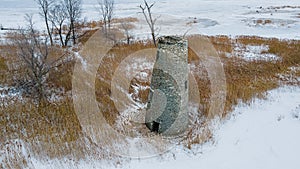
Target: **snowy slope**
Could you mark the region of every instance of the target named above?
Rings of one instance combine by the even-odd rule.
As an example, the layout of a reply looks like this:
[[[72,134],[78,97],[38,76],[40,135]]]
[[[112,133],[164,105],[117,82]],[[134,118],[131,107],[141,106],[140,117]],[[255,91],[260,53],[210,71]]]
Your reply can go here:
[[[165,168],[180,169],[184,168],[193,169],[197,169],[201,168],[210,169],[278,169],[286,168],[291,169],[298,169],[300,165],[299,157],[300,149],[300,137],[299,133],[300,129],[300,87],[280,87],[269,92],[266,100],[257,99],[250,105],[240,104],[229,118],[223,121],[214,132],[215,136],[214,140],[210,142],[200,146],[195,145],[191,150],[178,146],[172,149],[167,153],[156,157],[141,159],[129,159],[124,158],[122,163],[117,163],[118,159],[111,161],[105,161],[89,159],[77,161],[70,159],[56,159],[41,161],[31,158],[31,167],[39,169],[47,169],[51,168],[62,169],[66,168],[73,169],[77,168],[81,169],[90,168],[101,169],[99,168],[112,169],[118,168],[131,169],[167,169]]]
[[[147,169],[166,169],[164,168],[180,169],[184,168],[195,169],[203,168],[210,169],[259,169],[283,169],[281,168],[298,169],[300,166],[299,156],[300,150],[300,137],[299,133],[300,129],[300,87],[281,87],[281,88],[270,91],[267,100],[255,100],[251,106],[241,104],[235,110],[231,118],[225,121],[215,133],[216,134],[215,143],[208,143],[200,147],[192,149],[195,154],[183,151],[180,146],[171,151],[175,154],[175,158],[168,156],[163,159],[148,159],[134,160],[129,164],[123,167],[130,169],[140,168]]]

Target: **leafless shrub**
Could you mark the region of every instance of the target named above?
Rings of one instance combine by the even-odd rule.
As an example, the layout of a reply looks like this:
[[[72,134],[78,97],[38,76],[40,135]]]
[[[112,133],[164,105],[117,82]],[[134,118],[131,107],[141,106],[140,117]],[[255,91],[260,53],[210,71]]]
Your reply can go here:
[[[15,82],[18,87],[27,94],[31,95],[35,99],[39,102],[45,99],[46,95],[45,94],[46,81],[50,70],[51,70],[67,62],[66,57],[66,53],[60,50],[54,46],[50,46],[48,42],[48,37],[45,38],[40,35],[40,32],[34,29],[34,25],[31,16],[27,15],[26,19],[28,22],[28,28],[20,31],[16,33],[15,37],[12,41],[16,46],[17,54],[17,59],[19,60],[19,64],[17,68],[20,75],[15,77]]]

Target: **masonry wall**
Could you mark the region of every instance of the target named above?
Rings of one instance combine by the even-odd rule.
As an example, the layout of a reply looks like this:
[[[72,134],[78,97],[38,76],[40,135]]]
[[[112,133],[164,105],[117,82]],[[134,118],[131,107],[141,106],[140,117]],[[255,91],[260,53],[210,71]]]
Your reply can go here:
[[[151,84],[151,88],[148,100],[148,103],[146,115],[146,124],[149,129],[156,132],[161,133],[164,135],[176,135],[184,132],[188,125],[188,115],[187,111],[188,101],[188,76],[189,72],[188,65],[188,45],[187,41],[179,37],[171,36],[167,36],[165,37],[161,37],[158,41],[158,49],[157,56],[152,75]]]

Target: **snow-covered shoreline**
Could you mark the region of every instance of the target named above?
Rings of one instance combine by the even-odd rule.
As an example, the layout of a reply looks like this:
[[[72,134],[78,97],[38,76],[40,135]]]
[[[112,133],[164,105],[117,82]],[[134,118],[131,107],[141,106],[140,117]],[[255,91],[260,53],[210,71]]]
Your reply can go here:
[[[239,35],[253,35],[265,37],[273,37],[283,39],[300,39],[299,31],[300,27],[300,2],[296,0],[289,0],[285,1],[279,0],[267,1],[253,0],[249,1],[231,0],[165,0],[156,2],[153,8],[153,13],[159,16],[157,23],[157,28],[159,28],[159,35],[182,35],[186,33],[191,34],[218,35],[238,36]],[[24,15],[27,13],[34,14],[35,25],[41,28],[45,27],[38,13],[38,7],[33,0],[23,0],[21,4],[16,0],[4,0],[0,7],[0,19],[0,23],[3,27],[16,28],[25,26]],[[114,17],[118,18],[127,17],[135,17],[139,19],[139,23],[135,23],[136,28],[131,33],[139,39],[149,38],[150,37],[148,28],[138,6],[144,1],[138,0],[115,0],[116,6]],[[83,0],[83,17],[87,20],[99,20],[100,16],[96,8],[97,0]]]

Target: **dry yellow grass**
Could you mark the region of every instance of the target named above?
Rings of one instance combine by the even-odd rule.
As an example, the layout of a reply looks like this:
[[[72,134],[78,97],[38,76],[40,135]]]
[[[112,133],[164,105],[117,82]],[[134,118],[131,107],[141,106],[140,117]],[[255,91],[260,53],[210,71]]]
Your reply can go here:
[[[0,84],[1,84],[5,83],[6,76],[5,76],[7,68],[6,62],[4,58],[0,55]]]
[[[299,41],[281,41],[277,39],[269,39],[257,37],[240,37],[237,39],[231,39],[225,36],[218,36],[216,37],[209,37],[211,41],[219,53],[224,66],[227,84],[227,96],[225,109],[223,113],[223,117],[227,116],[237,104],[241,101],[245,103],[250,103],[255,98],[263,98],[266,91],[273,89],[279,86],[279,80],[277,75],[286,73],[289,67],[300,64],[298,55],[300,54],[299,47]],[[116,56],[112,59],[109,57],[105,58],[99,70],[99,78],[96,82],[96,94],[99,102],[105,107],[110,107],[105,112],[105,116],[112,125],[119,114],[114,107],[113,102],[110,98],[110,82],[114,71],[122,60],[132,52],[154,46],[145,45],[138,43],[129,46],[123,45],[115,48],[110,52]],[[232,47],[233,43],[241,43],[247,45],[269,45],[269,53],[272,53],[282,57],[282,61],[277,61],[273,62],[267,61],[246,61],[235,57],[231,58],[225,57],[224,53],[232,53]],[[190,50],[189,53],[189,63],[193,63],[199,67],[203,72],[202,76],[197,76],[195,77],[199,86],[201,107],[199,111],[205,116],[209,110],[210,89],[209,87],[210,83],[208,77],[206,76],[205,65],[201,65],[201,61],[199,61],[197,56]],[[203,142],[210,138],[211,132],[207,129],[204,133],[208,137],[204,137],[203,134],[196,137],[198,141],[194,140],[190,140],[190,143]],[[138,95],[142,101],[147,99],[147,90]],[[135,79],[132,83],[142,83]],[[148,83],[142,85],[150,85]]]
[[[74,65],[75,65],[75,61],[71,61],[62,65],[55,70],[51,70],[49,73],[48,82],[53,88],[64,88],[66,92],[67,91],[71,91],[72,89],[72,77]]]
[[[39,106],[32,102],[26,99],[26,103],[21,103],[21,101],[15,100],[14,104],[10,104],[7,106],[1,107],[0,120],[1,118],[0,125],[0,137],[5,140],[21,139],[30,143],[37,141],[54,144],[53,145],[65,143],[70,143],[76,141],[79,137],[81,130],[75,113],[73,109],[72,102],[71,100],[66,100],[59,103],[53,104],[45,103]],[[55,151],[63,155],[68,153],[64,150],[54,149],[43,147],[43,149],[51,155],[51,151]]]
[[[85,32],[79,39],[79,43],[85,44],[87,41],[98,29],[91,29],[93,30],[89,30],[85,31]]]
[[[271,89],[278,87],[279,83],[278,74],[284,74],[288,72],[290,67],[294,66],[299,67],[300,63],[300,41],[281,41],[277,39],[269,39],[257,37],[250,37],[242,36],[236,39],[231,39],[225,36],[217,36],[215,37],[209,37],[212,43],[220,54],[221,59],[224,65],[227,85],[227,89],[226,108],[223,113],[223,117],[227,116],[235,106],[241,101],[249,104],[255,97],[264,97],[265,92]],[[31,142],[35,139],[45,142],[43,150],[37,148],[37,152],[46,151],[46,154],[51,157],[60,157],[66,155],[74,154],[74,149],[82,157],[85,151],[86,147],[77,144],[84,137],[81,132],[81,128],[73,109],[72,100],[67,99],[58,103],[46,104],[37,109],[34,104],[29,101],[25,103],[18,103],[5,107],[0,107],[0,130],[5,132],[0,132],[0,138],[6,140],[18,138]],[[152,43],[137,42],[131,45],[116,45],[106,56],[99,67],[97,78],[95,82],[97,100],[106,119],[113,126],[119,114],[111,98],[111,88],[110,84],[114,72],[123,59],[132,53],[144,49],[153,47]],[[282,57],[281,61],[270,62],[266,61],[245,61],[235,57],[231,58],[226,57],[224,53],[232,53],[233,47],[233,43],[238,43],[256,45],[264,44],[269,46],[269,52]],[[209,101],[211,93],[209,86],[210,84],[205,67],[194,53],[190,49],[189,54],[189,62],[197,65],[204,74],[195,77],[199,86],[201,107],[199,111],[202,112],[201,116],[205,117],[209,108]],[[67,91],[72,91],[72,73],[75,62],[71,62],[66,65],[61,66],[56,70],[51,71],[48,81],[53,87],[63,87]],[[205,121],[196,127],[200,133],[195,137],[191,129],[187,136],[187,147],[191,147],[192,144],[201,143],[211,139],[213,133],[207,128],[207,124]],[[146,101],[148,97],[148,92],[144,91],[134,97],[140,97],[141,101]],[[7,67],[3,65],[6,60],[0,57],[0,71],[7,71]],[[131,84],[141,84],[145,86],[151,84],[134,79]],[[94,33],[90,32],[80,41],[83,43]],[[20,131],[26,130],[26,135]],[[62,147],[59,149],[53,149],[53,147]],[[294,73],[299,76],[300,71]],[[130,87],[129,92],[133,92]]]
[[[14,74],[14,72],[9,70],[13,67],[9,65],[11,57],[14,57],[15,59],[15,47],[14,47],[10,45],[6,44],[7,45],[0,45],[0,84],[11,84],[11,78],[10,76]]]
[[[231,40],[232,41],[228,36],[220,35],[222,36],[215,36],[209,37],[216,50],[219,52],[224,52],[231,53],[232,51],[232,47],[231,42],[232,44]]]
[[[276,54],[278,56],[282,57],[282,61],[244,61],[240,59],[236,58],[227,58],[221,55],[225,70],[227,81],[227,102],[226,106],[227,110],[231,110],[232,107],[237,104],[239,100],[248,103],[255,97],[262,97],[265,92],[271,89],[275,88],[279,85],[277,75],[280,74],[285,74],[288,70],[289,67],[299,65],[300,61],[299,53],[300,54],[299,48],[300,42],[298,41],[281,41],[277,39],[272,39],[257,37],[253,36],[253,37],[242,36],[236,39],[236,43],[241,43],[245,45],[268,45],[269,49],[268,53]]]
[[[113,125],[115,121],[116,118],[119,114],[116,109],[113,102],[110,97],[111,91],[110,87],[111,87],[110,83],[112,79],[114,72],[123,59],[133,53],[140,50],[154,47],[150,42],[146,44],[142,42],[138,42],[132,45],[118,45],[113,48],[107,55],[103,60],[99,68],[96,81],[95,83],[96,91],[96,98],[97,100],[100,104],[102,106],[101,109],[104,109],[104,116],[111,125]],[[111,57],[109,56],[113,55],[116,57]],[[143,96],[146,97],[148,96]],[[142,99],[143,100],[146,98]]]
[[[127,17],[123,18],[114,18],[112,19],[112,23],[129,23],[138,22],[138,19],[133,17]]]
[[[0,54],[0,70],[6,70],[7,68],[7,66],[5,62],[5,60]]]

